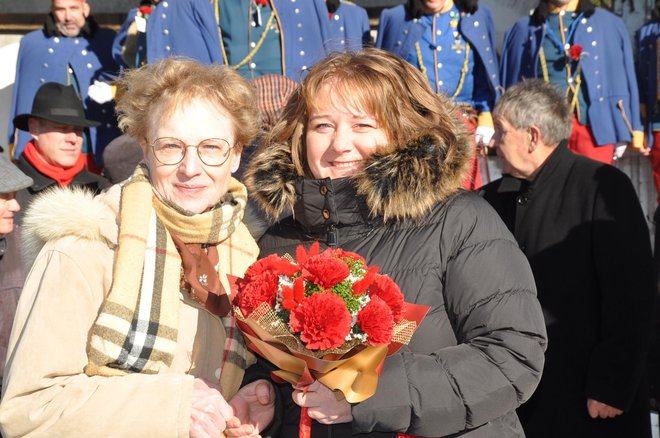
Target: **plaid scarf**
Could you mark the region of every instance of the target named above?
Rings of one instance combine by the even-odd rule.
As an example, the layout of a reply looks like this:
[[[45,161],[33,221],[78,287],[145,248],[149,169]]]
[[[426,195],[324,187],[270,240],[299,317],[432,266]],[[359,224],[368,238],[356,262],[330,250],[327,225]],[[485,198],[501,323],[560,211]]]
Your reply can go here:
[[[85,369],[86,374],[110,376],[124,375],[130,372],[153,374],[163,371],[171,365],[176,347],[179,317],[181,260],[170,235],[170,231],[187,243],[204,243],[217,245],[227,240],[240,224],[246,202],[246,190],[240,183],[232,179],[228,192],[222,202],[208,212],[190,216],[181,213],[164,203],[154,194],[146,166],[142,163],[122,190],[120,205],[119,245],[115,262],[112,287],[102,306],[92,331],[88,348],[89,362]],[[230,349],[238,355],[237,367],[245,369],[245,348],[241,338],[231,336],[228,330],[225,349]],[[223,324],[231,329],[232,323],[223,319]]]

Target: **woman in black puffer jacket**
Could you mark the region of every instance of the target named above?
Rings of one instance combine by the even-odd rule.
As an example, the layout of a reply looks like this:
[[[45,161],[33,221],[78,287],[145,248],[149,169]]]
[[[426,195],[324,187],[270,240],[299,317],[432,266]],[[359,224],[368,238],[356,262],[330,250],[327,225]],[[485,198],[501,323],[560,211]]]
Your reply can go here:
[[[276,424],[264,436],[298,437],[299,405],[309,406],[313,437],[347,437],[359,434],[370,437],[393,437],[400,433],[423,436],[524,437],[514,409],[531,396],[541,376],[546,342],[545,327],[529,265],[498,215],[475,194],[461,190],[473,153],[462,121],[449,101],[433,93],[420,73],[398,57],[373,48],[357,54],[336,54],[315,66],[286,106],[284,114],[252,161],[246,178],[251,194],[273,218],[288,209],[294,214],[273,225],[259,241],[262,257],[272,253],[295,253],[296,245],[315,242],[356,252],[396,280],[408,301],[432,307],[408,345],[385,361],[376,394],[359,405],[337,400],[330,390],[316,382],[306,394],[287,385],[279,385]],[[248,378],[255,378],[261,373],[253,369]]]

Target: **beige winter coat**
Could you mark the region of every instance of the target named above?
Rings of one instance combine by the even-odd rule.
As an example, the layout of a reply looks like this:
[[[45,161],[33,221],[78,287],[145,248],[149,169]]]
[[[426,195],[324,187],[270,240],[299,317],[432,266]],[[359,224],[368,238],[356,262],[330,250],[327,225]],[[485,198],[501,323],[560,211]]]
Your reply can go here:
[[[188,437],[194,377],[198,377],[214,382],[218,381],[225,343],[225,331],[220,319],[181,293],[179,333],[176,353],[171,368],[165,373],[155,375],[133,374],[123,377],[89,377],[82,371],[88,362],[86,351],[90,331],[105,296],[110,290],[118,230],[116,222],[120,189],[115,185],[109,192],[96,197],[65,191],[51,193],[35,207],[48,217],[26,232],[26,244],[38,247],[45,241],[29,275],[19,303],[11,336],[0,407],[0,427],[5,438],[19,436],[76,437]],[[229,291],[225,273],[241,276],[258,254],[258,248],[242,223],[228,240],[219,246],[221,280]],[[229,242],[234,248],[230,257]]]

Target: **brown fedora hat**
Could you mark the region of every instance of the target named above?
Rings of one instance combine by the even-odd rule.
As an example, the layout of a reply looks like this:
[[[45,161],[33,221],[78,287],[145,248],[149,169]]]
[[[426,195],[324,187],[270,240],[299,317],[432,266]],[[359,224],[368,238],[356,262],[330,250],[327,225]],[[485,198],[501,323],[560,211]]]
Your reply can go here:
[[[100,125],[100,122],[85,119],[83,106],[73,87],[53,82],[49,82],[42,85],[38,90],[34,99],[31,113],[17,115],[13,120],[14,125],[21,130],[28,131],[28,118],[38,118],[57,123],[80,127],[95,127]]]

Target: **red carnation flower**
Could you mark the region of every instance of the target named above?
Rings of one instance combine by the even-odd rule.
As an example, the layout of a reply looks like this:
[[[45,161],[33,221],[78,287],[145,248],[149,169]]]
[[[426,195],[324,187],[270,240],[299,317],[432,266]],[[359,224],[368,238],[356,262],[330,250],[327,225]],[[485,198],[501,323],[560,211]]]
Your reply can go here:
[[[260,6],[264,7],[268,6],[268,0],[256,0],[256,4]]]
[[[278,288],[278,277],[275,273],[269,272],[265,272],[258,276],[253,278],[248,281],[244,280],[239,281],[237,294],[234,301],[236,305],[240,308],[245,317],[249,316],[261,303],[266,302],[273,308],[275,302]]]
[[[323,255],[332,256],[340,259],[345,261],[349,258],[351,258],[355,261],[362,261],[366,266],[366,261],[363,257],[356,253],[348,251],[339,248],[335,249],[329,248],[323,252]]]
[[[291,276],[298,272],[300,268],[286,259],[275,254],[272,254],[255,262],[249,267],[245,273],[244,278],[247,281],[259,276],[267,272],[273,273],[277,275],[283,274]]]
[[[315,241],[311,246],[308,253],[305,249],[303,245],[298,245],[296,252],[296,260],[299,265],[303,264],[310,258],[319,254],[320,246],[319,242]]]
[[[369,287],[370,297],[380,297],[388,306],[390,308],[395,322],[398,323],[403,319],[403,313],[405,304],[402,292],[397,284],[389,277],[385,275],[376,275],[376,277]]]
[[[385,301],[377,296],[373,296],[369,302],[358,314],[357,323],[361,330],[368,335],[368,342],[372,345],[376,346],[381,345],[389,345],[393,334],[394,322],[393,316],[389,306]]]
[[[570,47],[568,51],[569,56],[572,60],[577,61],[579,60],[583,51],[583,47],[580,45],[576,44],[571,46]]]
[[[346,263],[338,259],[331,257],[327,257],[322,254],[308,258],[302,268],[303,278],[320,286],[325,290],[331,289],[335,285],[346,279],[349,275],[350,271]]]
[[[139,13],[143,16],[149,15],[152,13],[153,9],[153,7],[149,6],[140,6],[138,9]]]
[[[352,318],[343,300],[332,292],[314,294],[304,300],[290,315],[290,326],[294,332],[300,332],[300,337],[309,350],[326,350],[342,346],[351,329]]]
[[[371,266],[368,270],[364,277],[358,281],[353,284],[353,295],[359,295],[369,288],[369,287],[373,282],[376,278],[377,273],[380,267],[376,266]]]
[[[291,311],[301,303],[304,298],[304,281],[302,277],[298,277],[295,281],[292,287],[283,287],[282,291],[283,299],[281,305],[287,310]]]

